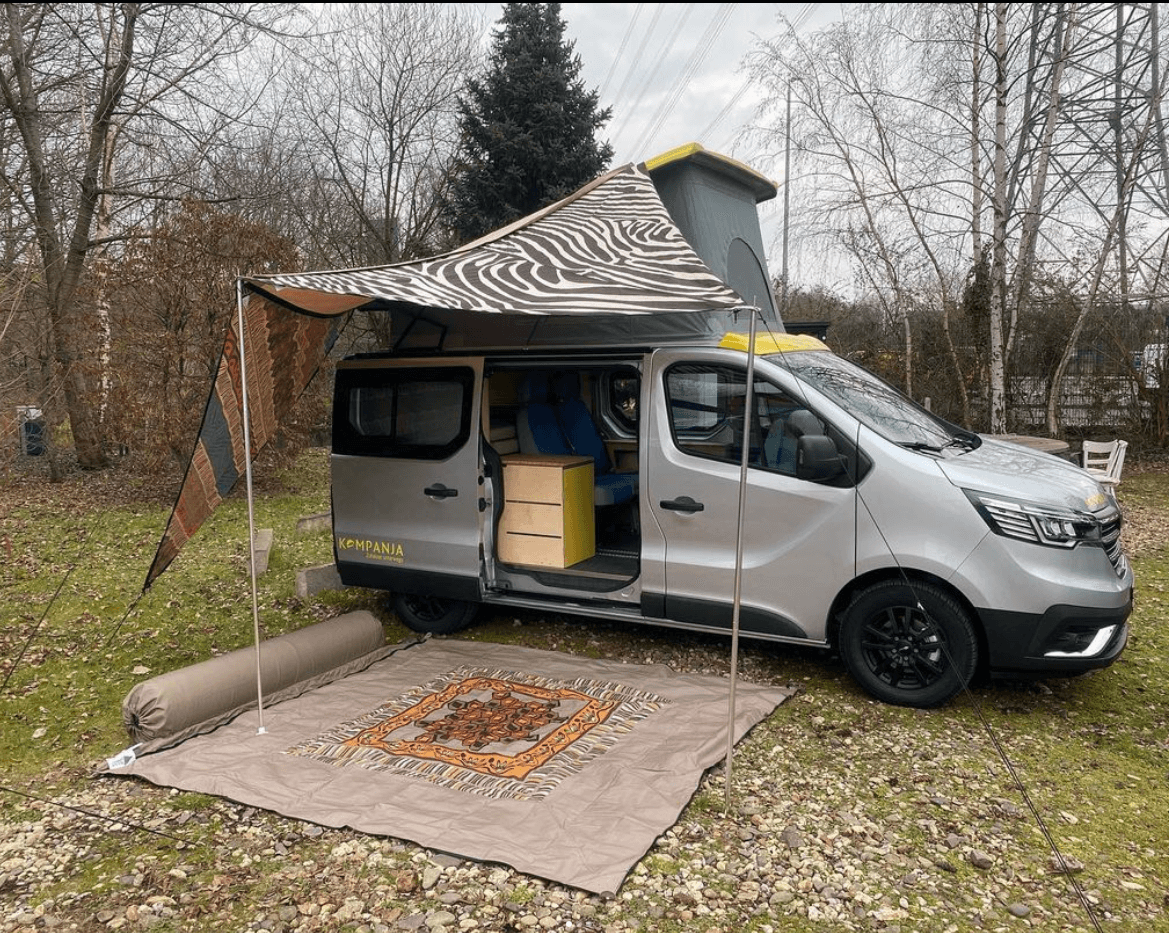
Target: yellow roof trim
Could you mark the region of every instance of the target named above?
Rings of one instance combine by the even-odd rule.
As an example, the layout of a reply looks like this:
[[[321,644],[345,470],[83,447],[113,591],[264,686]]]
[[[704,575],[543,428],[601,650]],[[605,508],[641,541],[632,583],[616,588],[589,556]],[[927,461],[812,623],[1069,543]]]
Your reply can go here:
[[[829,347],[816,337],[806,334],[794,334],[782,333],[756,335],[755,344],[755,352],[759,355],[810,350],[820,350],[829,351]],[[743,352],[747,352],[749,344],[749,335],[729,332],[720,340],[719,347]]]
[[[657,156],[646,160],[645,164],[648,170],[652,171],[664,165],[674,161],[679,161],[689,157],[700,151],[705,151],[703,146],[695,142],[691,142],[674,148]]]
[[[754,189],[755,198],[757,203],[775,198],[778,190],[774,182],[751,167],[728,156],[708,150],[698,142],[691,142],[673,148],[644,162],[644,167],[652,176],[654,172],[672,164],[690,161],[734,178],[740,183],[745,183]]]

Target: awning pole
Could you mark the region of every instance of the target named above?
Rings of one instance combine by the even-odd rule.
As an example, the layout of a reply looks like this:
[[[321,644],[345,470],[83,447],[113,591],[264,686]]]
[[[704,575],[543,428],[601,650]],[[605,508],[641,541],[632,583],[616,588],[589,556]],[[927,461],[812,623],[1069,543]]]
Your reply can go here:
[[[237,303],[243,424],[245,455],[245,469],[249,534],[249,560],[254,637],[258,722],[257,734],[265,734],[260,650],[260,631],[258,607],[258,593],[255,554],[256,545],[251,457],[250,423],[246,359],[246,338],[242,278],[237,278]]]
[[[729,813],[731,802],[732,770],[736,711],[736,694],[743,552],[743,529],[746,504],[747,476],[754,418],[753,384],[755,355],[756,309],[751,307],[748,348],[746,386],[743,416],[743,431],[737,523],[731,639],[730,685],[728,703],[728,719],[724,810]]]

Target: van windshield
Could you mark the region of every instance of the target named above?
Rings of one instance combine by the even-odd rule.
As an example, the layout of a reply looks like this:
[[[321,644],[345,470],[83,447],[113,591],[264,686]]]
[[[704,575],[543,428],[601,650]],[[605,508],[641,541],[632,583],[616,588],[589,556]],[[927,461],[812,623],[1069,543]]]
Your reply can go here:
[[[820,350],[793,352],[772,355],[771,359],[832,400],[867,426],[893,442],[912,449],[940,452],[947,449],[972,449],[980,445],[981,439],[977,435],[951,424],[931,413],[905,396],[897,389],[865,369],[832,353]]]

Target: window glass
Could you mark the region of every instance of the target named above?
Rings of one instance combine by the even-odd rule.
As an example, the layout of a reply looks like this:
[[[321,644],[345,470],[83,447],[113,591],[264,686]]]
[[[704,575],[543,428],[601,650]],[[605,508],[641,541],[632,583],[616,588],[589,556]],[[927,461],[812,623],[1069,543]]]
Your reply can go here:
[[[448,445],[458,437],[461,427],[457,414],[462,408],[464,388],[460,382],[436,381],[408,382],[401,385],[399,391],[396,439],[399,443],[407,445],[428,445],[443,446]]]
[[[666,391],[674,443],[681,451],[697,456],[737,464],[741,462],[744,435],[750,434],[748,461],[750,466],[795,475],[795,451],[799,436],[804,433],[824,433],[823,423],[774,384],[757,378],[753,388],[752,415],[745,419],[746,370],[719,365],[679,364],[666,373]]]
[[[672,424],[676,439],[683,441],[705,439],[728,419],[729,412],[729,397],[736,391],[734,373],[714,371],[701,366],[682,365],[672,369],[667,377],[668,397]]]
[[[831,353],[822,351],[784,353],[782,364],[802,380],[814,387],[866,425],[893,442],[909,447],[939,450],[956,443],[967,448],[979,446],[977,436],[950,424],[912,401],[895,388],[868,371]]]
[[[618,424],[630,431],[636,431],[639,418],[640,374],[635,373],[621,373],[611,375],[609,379],[609,396],[611,414]]]
[[[390,436],[393,431],[393,419],[395,387],[389,386],[373,386],[369,387],[356,387],[350,392],[349,418],[350,424],[357,433],[367,437]]]
[[[452,368],[435,370],[338,370],[335,397],[334,422],[334,450],[339,453],[423,459],[443,459],[462,447],[469,436],[473,373],[470,369]]]

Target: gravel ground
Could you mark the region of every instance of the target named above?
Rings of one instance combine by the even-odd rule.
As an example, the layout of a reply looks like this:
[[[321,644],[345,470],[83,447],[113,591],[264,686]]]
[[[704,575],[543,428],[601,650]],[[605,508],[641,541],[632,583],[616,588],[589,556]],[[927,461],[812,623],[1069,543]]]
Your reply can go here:
[[[878,706],[853,690],[833,659],[780,657],[765,647],[746,645],[740,667],[744,680],[792,683],[802,668],[829,691],[802,689],[740,743],[733,761],[731,805],[727,809],[723,766],[708,771],[692,803],[632,871],[615,898],[603,898],[542,881],[497,865],[473,862],[397,841],[323,828],[216,799],[171,790],[128,779],[64,773],[47,776],[0,821],[0,933],[49,930],[434,931],[730,931],[855,930],[861,931],[1090,930],[1092,924],[1065,874],[1058,871],[983,736],[971,728],[915,729],[930,714]],[[634,640],[636,654],[686,670],[727,672],[726,644],[715,640],[683,642],[652,632]],[[567,622],[522,622],[530,641],[554,648],[573,635]],[[1099,890],[1084,891],[1100,922],[1108,924],[1113,911]],[[1066,868],[1077,873],[1083,866],[1070,857]]]

